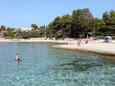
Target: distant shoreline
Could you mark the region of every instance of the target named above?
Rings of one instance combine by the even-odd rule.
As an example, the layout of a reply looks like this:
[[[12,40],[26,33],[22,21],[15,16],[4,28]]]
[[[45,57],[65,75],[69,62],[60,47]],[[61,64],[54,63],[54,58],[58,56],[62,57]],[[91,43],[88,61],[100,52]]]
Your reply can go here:
[[[58,43],[67,43],[67,41],[61,40],[53,40],[47,39],[49,40],[42,39],[38,38],[40,39],[36,38],[33,38],[35,39],[0,39],[0,43],[7,42],[5,43],[10,42],[16,42],[21,43],[21,42],[25,43],[34,42],[45,42]]]

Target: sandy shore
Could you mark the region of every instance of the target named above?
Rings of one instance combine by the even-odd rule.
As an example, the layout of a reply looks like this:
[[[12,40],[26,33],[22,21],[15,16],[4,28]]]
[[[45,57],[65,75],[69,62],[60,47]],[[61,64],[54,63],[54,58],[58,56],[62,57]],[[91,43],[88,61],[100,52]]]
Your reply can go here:
[[[61,40],[49,40],[39,39],[35,38],[37,39],[11,39],[13,40],[9,39],[0,39],[0,42],[25,42],[23,43],[32,42],[45,42],[58,43],[67,43],[67,41]]]
[[[98,53],[99,54],[108,55],[115,56],[115,43],[103,43],[92,41],[87,44],[85,44],[83,43],[78,46],[77,43],[75,44],[59,45],[55,45],[51,47],[55,48],[66,49],[81,51],[86,52]]]

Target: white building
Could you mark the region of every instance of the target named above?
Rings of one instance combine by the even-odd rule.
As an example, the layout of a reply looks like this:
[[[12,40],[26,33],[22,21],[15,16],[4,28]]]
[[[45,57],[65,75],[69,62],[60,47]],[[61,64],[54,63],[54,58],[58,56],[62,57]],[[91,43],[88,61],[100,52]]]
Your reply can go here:
[[[21,29],[21,31],[31,31],[32,29],[32,27],[24,27],[19,29]]]

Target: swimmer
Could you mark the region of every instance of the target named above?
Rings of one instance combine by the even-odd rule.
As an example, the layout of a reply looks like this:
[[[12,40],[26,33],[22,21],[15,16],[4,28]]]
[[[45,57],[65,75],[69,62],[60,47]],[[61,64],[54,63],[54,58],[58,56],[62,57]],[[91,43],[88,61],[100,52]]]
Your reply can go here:
[[[18,52],[16,55],[16,61],[18,61],[19,63],[20,60]]]

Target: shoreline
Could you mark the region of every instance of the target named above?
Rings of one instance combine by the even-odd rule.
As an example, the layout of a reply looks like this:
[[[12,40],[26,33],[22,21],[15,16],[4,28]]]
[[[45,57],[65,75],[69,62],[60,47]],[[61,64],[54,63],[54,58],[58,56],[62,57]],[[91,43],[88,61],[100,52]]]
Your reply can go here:
[[[83,52],[90,53],[94,53],[104,55],[111,56],[115,56],[115,43],[100,43],[94,42],[90,42],[87,44],[82,44],[78,46],[77,44],[72,44],[58,45],[54,45],[51,47],[59,49],[73,50]]]
[[[37,42],[41,42],[48,43],[46,42],[53,43],[67,43],[67,41],[61,40],[51,40],[47,39],[49,40],[39,39],[0,39],[0,43],[16,43],[14,42],[21,43],[27,43],[34,42],[32,43]]]
[[[115,56],[115,42],[111,43],[105,43],[101,42],[93,41],[92,40],[88,42],[90,43],[86,44],[82,41],[80,45],[78,47],[78,40],[51,40],[47,39],[47,40],[39,38],[33,38],[31,39],[18,39],[20,40],[16,39],[11,39],[13,40],[9,39],[0,39],[0,43],[33,43],[31,42],[36,43],[38,42],[43,43],[41,42],[46,43],[60,43],[59,45],[55,45],[51,46],[54,48],[61,49],[72,50],[84,52],[89,53],[94,53],[104,55],[111,56]]]

